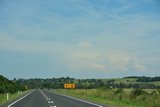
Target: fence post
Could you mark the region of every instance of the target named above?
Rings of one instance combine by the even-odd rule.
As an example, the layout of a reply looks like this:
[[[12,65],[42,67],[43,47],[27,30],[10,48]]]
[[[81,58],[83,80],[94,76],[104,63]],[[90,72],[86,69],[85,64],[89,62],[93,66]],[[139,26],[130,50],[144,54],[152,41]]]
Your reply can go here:
[[[9,93],[7,93],[7,100],[9,100]]]

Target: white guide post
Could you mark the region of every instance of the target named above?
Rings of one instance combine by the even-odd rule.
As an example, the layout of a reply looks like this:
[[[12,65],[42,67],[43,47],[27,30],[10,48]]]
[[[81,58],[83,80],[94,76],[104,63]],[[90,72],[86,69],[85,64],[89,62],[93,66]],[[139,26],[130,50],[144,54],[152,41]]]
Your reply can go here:
[[[9,100],[9,93],[7,93],[7,100]]]

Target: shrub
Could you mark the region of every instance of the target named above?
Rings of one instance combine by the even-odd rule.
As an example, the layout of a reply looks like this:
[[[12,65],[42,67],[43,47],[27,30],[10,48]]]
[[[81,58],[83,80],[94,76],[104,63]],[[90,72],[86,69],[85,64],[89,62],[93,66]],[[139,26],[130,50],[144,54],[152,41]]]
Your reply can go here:
[[[122,98],[124,91],[122,88],[119,88],[113,92],[115,93],[113,94],[117,95],[119,100],[122,100]]]
[[[132,95],[137,96],[144,94],[146,94],[146,91],[145,91],[141,89],[134,89],[131,93]]]
[[[4,87],[0,86],[0,93],[4,93],[5,91]]]

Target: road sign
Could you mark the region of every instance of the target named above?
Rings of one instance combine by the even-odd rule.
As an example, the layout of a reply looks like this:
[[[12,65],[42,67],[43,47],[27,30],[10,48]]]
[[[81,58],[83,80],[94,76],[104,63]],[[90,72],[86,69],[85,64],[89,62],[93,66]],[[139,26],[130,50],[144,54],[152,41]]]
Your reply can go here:
[[[72,89],[76,88],[76,85],[74,84],[64,84],[64,88],[67,89]]]

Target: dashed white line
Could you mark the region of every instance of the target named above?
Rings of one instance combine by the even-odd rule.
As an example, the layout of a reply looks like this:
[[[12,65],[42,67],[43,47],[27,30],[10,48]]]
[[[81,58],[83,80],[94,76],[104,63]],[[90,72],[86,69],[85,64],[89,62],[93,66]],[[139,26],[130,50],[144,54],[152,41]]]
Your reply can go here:
[[[41,93],[45,98],[48,102],[48,104],[53,104],[55,102],[51,101],[51,100],[45,93],[40,90],[39,90]],[[52,107],[58,107],[54,105],[55,106],[49,106]]]
[[[51,103],[54,103],[52,100]]]
[[[52,101],[48,101],[48,103],[55,103]]]
[[[44,97],[45,99],[49,99],[47,95],[45,94],[40,90],[39,90]]]

